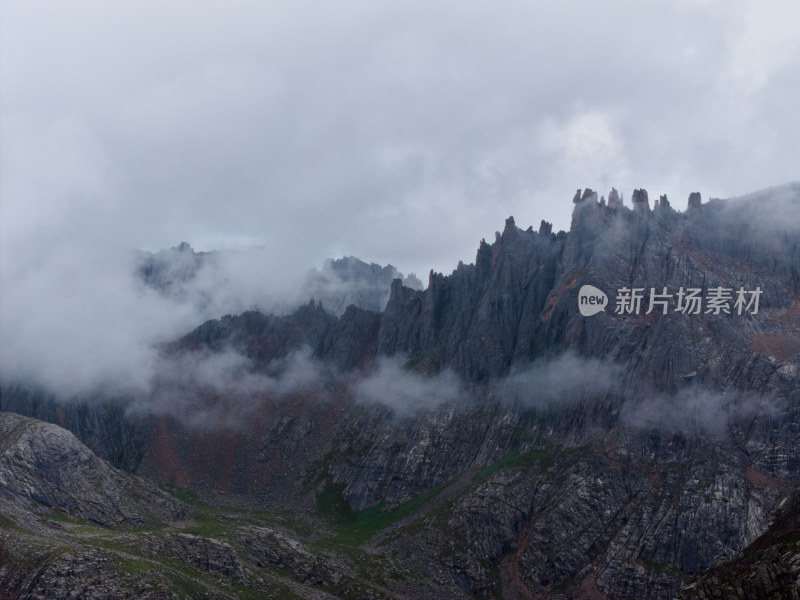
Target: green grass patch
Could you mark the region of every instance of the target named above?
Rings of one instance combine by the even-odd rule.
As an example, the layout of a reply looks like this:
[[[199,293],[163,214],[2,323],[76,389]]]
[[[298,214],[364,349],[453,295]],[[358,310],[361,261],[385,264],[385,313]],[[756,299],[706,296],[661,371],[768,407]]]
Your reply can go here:
[[[228,522],[223,517],[218,518],[207,518],[195,519],[196,524],[181,530],[187,533],[201,537],[212,538],[218,538],[226,536],[231,530],[236,529],[236,525]]]
[[[118,563],[122,571],[129,574],[136,574],[146,572],[153,570],[154,565],[149,561],[141,558],[130,556],[120,556],[118,559]]]
[[[77,524],[84,521],[69,514],[59,510],[54,511],[42,516],[48,520],[63,523]]]
[[[447,487],[452,482],[446,482],[418,495],[402,504],[392,506],[384,502],[372,506],[358,512],[353,511],[342,495],[344,484],[334,484],[328,480],[324,489],[317,497],[317,505],[319,513],[327,518],[336,526],[337,532],[335,538],[335,542],[352,545],[361,545],[383,529],[415,513]]]
[[[171,584],[177,592],[183,594],[185,598],[196,598],[209,596],[205,587],[198,584],[196,575],[175,574],[171,573],[170,576],[170,582]]]
[[[185,503],[193,507],[208,506],[207,504],[201,501],[197,493],[193,490],[186,488],[181,488],[174,484],[161,484],[161,489],[166,492]]]
[[[356,514],[352,509],[346,500],[343,494],[346,484],[336,484],[328,477],[323,488],[316,497],[316,506],[318,514],[335,525],[342,526],[356,522]]]
[[[49,521],[63,524],[64,529],[74,534],[92,534],[107,535],[117,533],[113,529],[78,516],[74,516],[59,510],[56,510],[43,516],[43,518]]]
[[[119,539],[109,536],[107,537],[91,536],[80,537],[80,541],[82,545],[98,548],[108,551],[117,552],[129,551],[127,545],[121,545],[125,542],[121,542]]]
[[[543,468],[549,468],[553,463],[553,455],[546,451],[542,450],[532,450],[524,453],[520,453],[516,450],[509,453],[496,462],[481,469],[475,476],[473,481],[478,482],[484,481],[497,471],[501,469],[520,467],[529,467],[537,465]]]
[[[17,531],[27,531],[21,527],[14,521],[7,517],[0,515],[0,529],[12,530]]]
[[[66,528],[70,533],[77,534],[108,536],[117,535],[119,532],[104,526],[87,521],[79,524],[66,524]]]

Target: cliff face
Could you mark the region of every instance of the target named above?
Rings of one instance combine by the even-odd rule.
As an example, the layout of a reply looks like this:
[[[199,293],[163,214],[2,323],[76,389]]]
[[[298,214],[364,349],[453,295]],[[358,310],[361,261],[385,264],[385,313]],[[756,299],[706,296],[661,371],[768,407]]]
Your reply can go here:
[[[682,591],[681,598],[688,599],[702,598],[711,599],[748,599],[758,600],[771,598],[792,600],[800,597],[800,492],[795,491],[777,510],[767,531],[748,547],[731,560],[717,564],[697,576],[694,582]]]
[[[567,242],[567,235],[518,229],[510,217],[503,231],[492,246],[482,241],[474,265],[461,265],[448,277],[431,272],[428,288],[423,292],[412,294],[395,285],[383,316],[378,341],[378,353],[389,356],[400,354],[412,357],[424,357],[431,363],[452,368],[468,381],[480,383],[505,374],[520,360],[530,360],[536,353],[538,331],[548,298],[555,287]]]
[[[631,373],[663,389],[675,390],[684,383],[683,374],[697,370],[696,383],[743,389],[764,389],[771,385],[783,385],[773,363],[797,361],[800,348],[796,336],[800,263],[797,235],[769,239],[761,229],[750,204],[740,208],[720,202],[707,204],[693,213],[678,213],[670,209],[613,209],[589,200],[577,202],[569,236],[544,235],[516,228],[511,218],[493,245],[481,244],[474,266],[460,268],[448,277],[432,274],[428,290],[420,294],[400,293],[396,287],[382,319],[379,351],[384,354],[403,353],[413,356],[430,354],[473,382],[504,375],[516,365],[525,365],[540,355],[573,349],[583,356],[593,356],[625,363]],[[732,290],[761,288],[760,315],[706,314],[693,315],[675,311],[679,289],[700,288],[704,297],[711,289],[721,287]],[[596,286],[611,296],[623,288],[642,288],[643,297],[639,314],[615,315],[613,305],[591,319],[578,313],[578,290],[585,284]],[[649,291],[672,293],[666,315],[659,305],[647,316]],[[756,351],[769,347],[778,353]]]
[[[650,209],[646,191],[636,190],[631,211],[612,189],[607,204],[590,189],[576,194],[571,232],[554,234],[548,224],[522,231],[510,218],[492,245],[482,242],[473,265],[461,265],[449,276],[431,273],[427,290],[412,290],[395,280],[384,312],[351,307],[337,318],[313,302],[282,318],[251,312],[207,322],[165,349],[165,357],[209,357],[231,351],[248,359],[242,375],[266,383],[248,395],[244,417],[215,427],[201,426],[167,406],[153,416],[96,422],[80,432],[100,453],[109,442],[122,453],[118,461],[157,479],[195,489],[209,501],[253,507],[289,508],[352,524],[378,511],[384,527],[372,530],[367,552],[389,557],[436,588],[436,596],[673,598],[692,574],[742,550],[766,530],[771,513],[800,475],[800,235],[790,219],[774,218],[782,210],[796,211],[800,189],[790,186],[749,199],[703,203],[693,194],[686,213],[675,212],[663,197]],[[178,390],[199,411],[231,407],[235,393],[187,387]],[[590,317],[580,314],[579,290],[589,284],[607,296],[606,308]],[[6,388],[0,398],[6,411],[34,406]],[[623,303],[624,291],[643,290],[639,311]],[[697,313],[686,305],[689,289],[705,301]],[[104,427],[123,431],[132,444],[113,442]],[[748,302],[757,288],[759,305],[735,305],[739,288]],[[730,289],[726,312],[708,300]],[[391,588],[409,598],[416,584],[406,581]]]

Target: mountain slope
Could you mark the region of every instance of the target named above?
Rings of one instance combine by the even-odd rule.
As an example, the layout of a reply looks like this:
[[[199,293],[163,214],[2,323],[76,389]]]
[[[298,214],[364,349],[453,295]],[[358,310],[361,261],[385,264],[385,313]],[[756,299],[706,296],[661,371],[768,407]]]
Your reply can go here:
[[[213,504],[295,511],[301,518],[333,528],[322,540],[341,553],[352,547],[378,563],[389,560],[398,574],[388,585],[398,597],[435,597],[673,598],[695,573],[744,549],[767,529],[771,512],[800,478],[800,216],[800,186],[791,185],[747,198],[703,203],[694,194],[686,213],[675,212],[662,197],[651,211],[644,190],[634,192],[634,208],[597,201],[590,189],[576,195],[571,232],[554,234],[544,222],[537,231],[518,229],[511,218],[492,244],[481,243],[474,265],[461,265],[449,276],[432,273],[426,291],[412,290],[395,281],[383,313],[350,307],[337,318],[314,301],[281,318],[249,312],[210,321],[163,349],[165,365],[210,367],[214,358],[238,357],[220,386],[192,380],[166,380],[150,397],[127,406],[132,419],[150,409],[139,460],[123,460],[154,479],[191,488]],[[705,299],[717,289],[761,290],[759,309],[737,311],[732,298],[727,312],[677,310],[681,289],[698,288]],[[605,311],[587,318],[578,311],[581,286],[592,284],[610,297]],[[623,288],[644,290],[641,310],[627,315],[614,312]],[[671,294],[665,310],[647,311],[650,290]],[[396,571],[377,569],[383,579]]]
[[[33,420],[11,413],[0,413],[0,500],[4,505],[35,513],[57,511],[110,527],[124,528],[179,518],[183,512],[180,504],[139,478],[115,470],[107,463],[98,458],[71,433],[61,427]]]
[[[717,564],[697,576],[692,584],[682,591],[681,598],[690,598],[758,600],[770,598],[792,600],[800,598],[800,493],[796,490],[778,508],[768,530],[753,543],[731,560]]]

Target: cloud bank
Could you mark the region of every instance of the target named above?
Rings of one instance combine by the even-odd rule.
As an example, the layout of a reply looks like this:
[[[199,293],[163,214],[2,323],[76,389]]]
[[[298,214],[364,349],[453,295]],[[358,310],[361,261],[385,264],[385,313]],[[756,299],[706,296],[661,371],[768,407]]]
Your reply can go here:
[[[700,386],[693,386],[681,390],[674,394],[654,393],[638,401],[629,401],[623,407],[620,415],[622,423],[635,429],[653,429],[671,433],[704,434],[714,438],[724,438],[730,434],[731,427],[755,416],[766,416],[779,414],[779,405],[776,399],[768,395],[749,392],[715,390]]]
[[[610,393],[619,389],[622,377],[621,368],[613,363],[592,358],[581,357],[570,351],[557,357],[537,360],[525,368],[512,371],[507,377],[495,384],[494,391],[504,401],[527,408],[546,410],[573,405],[586,400],[602,400]]]
[[[250,415],[261,407],[265,400],[277,400],[297,394],[310,393],[315,399],[324,401],[327,397],[326,386],[333,376],[332,372],[313,358],[309,348],[305,347],[267,365],[265,369],[256,369],[253,362],[230,348],[220,352],[183,352],[163,357],[154,372],[148,394],[133,398],[126,408],[133,414],[170,415],[193,427],[212,428],[244,425]]]
[[[152,255],[121,249],[115,251],[111,241],[108,251],[94,246],[96,240],[55,238],[29,249],[24,264],[0,257],[0,381],[35,384],[62,398],[77,396],[145,396],[151,393],[155,381],[163,378],[165,365],[197,376],[202,387],[205,373],[217,373],[219,365],[233,366],[228,362],[190,369],[161,354],[159,347],[184,335],[207,320],[250,310],[285,315],[312,298],[323,302],[328,312],[343,311],[350,302],[371,303],[373,311],[381,308],[388,296],[391,277],[399,274],[395,268],[349,262],[368,271],[377,270],[384,276],[373,281],[355,276],[345,279],[327,265],[320,271],[297,267],[290,261],[279,261],[266,247],[198,254],[187,248],[175,248]],[[155,257],[159,267],[146,276],[142,265],[152,264]]]
[[[355,382],[354,391],[357,401],[368,404],[378,404],[391,408],[399,415],[404,416],[427,410],[438,408],[445,404],[464,400],[467,396],[466,388],[456,374],[448,369],[434,375],[427,376],[406,369],[401,359],[381,357],[377,361],[374,369]]]
[[[99,220],[132,246],[156,250],[185,238],[201,249],[258,245],[291,250],[306,265],[346,253],[396,264],[404,272],[446,271],[474,256],[475,241],[488,236],[511,213],[523,225],[544,219],[566,229],[575,187],[649,189],[652,197],[666,192],[677,206],[698,188],[707,197],[727,197],[798,178],[793,149],[800,132],[795,106],[800,105],[800,42],[791,24],[800,21],[800,8],[793,0],[695,1],[655,4],[619,0],[552,5],[511,0],[498,5],[445,1],[434,8],[424,2],[303,1],[292,4],[235,0],[220,8],[179,1],[166,4],[147,0],[128,5],[89,0],[54,6],[34,1],[4,5],[1,31],[3,236],[77,223]]]

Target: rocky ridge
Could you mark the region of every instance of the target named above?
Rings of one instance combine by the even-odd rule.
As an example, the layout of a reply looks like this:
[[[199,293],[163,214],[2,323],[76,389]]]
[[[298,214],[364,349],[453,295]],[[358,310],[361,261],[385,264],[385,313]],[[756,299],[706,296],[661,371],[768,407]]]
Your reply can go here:
[[[194,304],[202,313],[211,308],[236,309],[239,305],[234,301],[226,304],[215,298],[220,286],[231,285],[226,271],[227,263],[236,264],[238,269],[248,268],[255,269],[270,259],[261,248],[239,251],[228,250],[197,253],[188,242],[182,242],[177,246],[153,253],[140,251],[136,254],[135,269],[137,278],[146,286],[176,301]],[[268,296],[251,298],[252,303],[267,310],[284,314],[291,312],[299,305],[312,299],[324,306],[327,312],[340,316],[351,303],[367,310],[379,311],[383,309],[387,301],[392,280],[398,277],[408,288],[422,289],[422,283],[413,273],[405,276],[392,265],[381,266],[375,263],[367,263],[353,256],[325,260],[321,269],[309,269],[292,289],[284,290],[277,298]]]
[[[612,190],[607,203],[590,189],[576,194],[571,231],[554,234],[547,223],[522,231],[511,218],[491,245],[482,241],[474,265],[460,265],[450,276],[431,273],[426,291],[412,290],[395,281],[383,313],[351,307],[338,319],[314,301],[284,318],[248,313],[207,322],[169,348],[175,353],[214,353],[232,349],[250,359],[256,372],[278,377],[285,358],[306,348],[322,375],[284,396],[267,393],[258,398],[259,412],[244,425],[211,432],[195,429],[173,414],[149,423],[138,470],[157,479],[191,487],[211,502],[244,506],[301,509],[328,522],[377,564],[391,556],[392,569],[378,569],[398,597],[462,597],[673,598],[693,574],[738,553],[766,530],[772,512],[800,477],[798,362],[800,358],[800,240],[789,219],[777,224],[768,215],[797,206],[798,186],[789,186],[752,199],[703,202],[693,194],[686,213],[675,212],[663,196],[650,209],[646,191],[636,190],[633,211]],[[577,312],[578,290],[588,283],[612,295],[623,287],[672,290],[666,313],[615,314],[612,306],[592,318]],[[678,311],[674,294],[680,287],[750,289],[762,289],[759,314],[688,314]],[[463,384],[459,397],[409,412],[396,403],[412,388],[431,398],[453,372]],[[357,381],[379,376],[386,360],[399,363],[407,375],[383,384],[383,401],[363,402]],[[6,411],[21,395],[4,391],[0,399]]]

